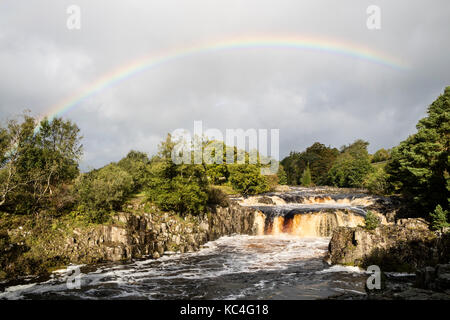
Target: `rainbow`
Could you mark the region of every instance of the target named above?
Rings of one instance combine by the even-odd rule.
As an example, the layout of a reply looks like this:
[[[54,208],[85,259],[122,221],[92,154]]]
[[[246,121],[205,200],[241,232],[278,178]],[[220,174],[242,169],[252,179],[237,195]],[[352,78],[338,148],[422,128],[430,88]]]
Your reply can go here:
[[[407,70],[409,66],[402,61],[386,55],[355,44],[314,37],[308,37],[290,36],[286,37],[274,36],[253,36],[228,39],[189,47],[183,47],[169,50],[143,57],[105,74],[96,80],[88,84],[79,90],[74,94],[66,98],[50,108],[42,118],[46,117],[50,120],[57,116],[61,116],[69,111],[90,97],[132,76],[164,64],[198,54],[235,49],[260,48],[300,49],[305,50],[311,50],[340,55],[362,60],[398,70]]]

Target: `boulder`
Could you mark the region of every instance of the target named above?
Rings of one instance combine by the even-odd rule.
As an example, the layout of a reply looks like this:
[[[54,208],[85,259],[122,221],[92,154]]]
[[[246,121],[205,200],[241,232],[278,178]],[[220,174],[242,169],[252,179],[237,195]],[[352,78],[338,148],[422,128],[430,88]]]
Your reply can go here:
[[[412,272],[418,268],[436,264],[445,257],[440,256],[438,247],[439,243],[438,237],[432,232],[424,228],[422,222],[407,221],[396,225],[381,225],[374,230],[367,230],[362,227],[351,228],[347,227],[340,227],[334,230],[329,246],[328,255],[328,259],[330,263],[335,264],[354,265],[364,267],[371,265],[378,265],[384,271]]]

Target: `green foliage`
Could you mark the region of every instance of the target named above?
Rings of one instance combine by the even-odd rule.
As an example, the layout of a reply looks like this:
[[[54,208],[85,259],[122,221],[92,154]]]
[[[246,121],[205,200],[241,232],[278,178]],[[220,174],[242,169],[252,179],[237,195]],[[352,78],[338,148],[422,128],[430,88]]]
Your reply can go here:
[[[381,195],[385,194],[388,190],[388,181],[387,183],[388,176],[385,171],[384,168],[380,167],[382,168],[376,168],[365,177],[363,182],[363,186],[368,189],[369,192],[373,194]]]
[[[410,136],[398,146],[392,150],[391,159],[386,166],[386,170],[389,175],[389,181],[393,191],[402,193],[407,199],[411,200],[418,206],[425,210],[432,210],[439,204],[445,204],[444,209],[448,208],[449,188],[449,182],[450,176],[449,172],[450,162],[449,150],[450,138],[450,87],[447,87],[443,95],[439,96],[429,107],[427,116],[419,121],[417,125],[417,133]]]
[[[281,163],[286,173],[287,179],[287,184],[294,185],[301,184],[301,178],[307,165],[309,165],[311,173],[311,182],[317,185],[327,184],[327,173],[331,167],[339,153],[338,149],[327,147],[320,143],[316,142],[305,150],[304,152],[291,152],[289,156],[283,159]]]
[[[188,214],[197,214],[201,212],[205,209],[208,199],[208,182],[204,165],[182,164],[178,165],[172,162],[171,155],[175,143],[169,134],[166,141],[162,143],[159,148],[159,154],[153,158],[150,166],[148,183],[146,193],[150,201],[154,202],[160,209],[169,211],[172,210],[183,215]]]
[[[369,210],[366,215],[365,218],[365,228],[368,230],[373,230],[377,228],[379,226],[380,222],[379,218],[371,211]]]
[[[279,184],[279,180],[278,175],[274,174],[276,175],[264,175],[263,177],[266,181],[267,187],[267,191],[275,191],[276,188]]]
[[[261,175],[261,167],[265,167],[260,163],[267,159],[261,159],[260,153],[256,153],[256,164],[250,164],[251,154],[243,150],[239,150],[235,147],[226,146],[222,141],[210,141],[205,143],[206,148],[214,161],[220,163],[206,164],[208,178],[211,183],[217,185],[231,185],[236,192],[252,194],[263,192],[274,189],[278,185],[279,181],[278,174],[272,175]],[[227,163],[227,156],[232,153],[233,163]],[[243,163],[238,163],[238,156],[242,157]],[[283,173],[284,171],[280,165],[278,173]],[[222,151],[222,154],[216,153],[216,150]]]
[[[208,198],[208,203],[212,205],[218,205],[224,207],[225,207],[229,206],[229,202],[228,195],[221,189],[216,187],[212,187],[209,189]]]
[[[212,187],[219,189],[223,192],[228,195],[236,195],[237,192],[231,187],[233,186],[226,184],[228,185],[216,185]]]
[[[287,175],[284,169],[284,167],[280,164],[279,163],[279,168],[277,173],[278,179],[278,184],[283,185],[287,185],[288,183]]]
[[[367,150],[368,142],[361,140],[357,140],[351,145],[342,147],[340,155],[338,157],[328,173],[328,180],[330,184],[340,187],[362,187],[365,178],[373,169],[370,163]]]
[[[4,211],[19,213],[32,213],[44,208],[49,208],[49,203],[61,193],[55,192],[61,185],[69,183],[78,175],[78,161],[82,153],[82,147],[80,143],[79,128],[71,122],[56,118],[52,120],[44,119],[39,124],[39,130],[35,130],[36,120],[28,115],[24,115],[22,121],[10,120],[5,127],[0,128],[0,205]]]
[[[150,161],[148,157],[145,153],[133,150],[128,153],[126,157],[120,160],[117,165],[124,170],[129,174],[130,174],[133,180],[133,192],[137,192],[143,188],[146,183],[148,178],[148,174],[147,167],[149,165]]]
[[[447,227],[450,227],[450,223],[448,221],[448,210],[443,210],[443,208],[439,205],[437,205],[434,211],[435,212],[430,212],[430,216],[432,221],[432,229],[437,230],[441,230]]]
[[[249,195],[261,193],[269,191],[269,187],[267,179],[261,175],[260,170],[260,166],[252,164],[233,164],[229,166],[230,176],[229,180],[234,189],[244,195]]]
[[[83,225],[94,224],[100,224],[105,223],[109,220],[111,216],[111,212],[104,209],[94,209],[90,207],[84,205],[80,205],[73,209],[68,216],[74,220],[74,221]]]
[[[101,169],[80,175],[75,182],[75,191],[79,199],[80,206],[78,210],[84,210],[88,211],[88,216],[98,214],[99,218],[94,218],[89,220],[102,220],[106,212],[114,210],[119,210],[126,199],[133,190],[133,177],[116,164],[109,164]]]
[[[207,175],[211,183],[215,185],[222,185],[226,183],[228,181],[229,173],[227,165],[222,163],[223,164],[211,164],[207,165]]]
[[[302,186],[309,187],[311,184],[311,174],[310,170],[309,165],[308,163],[302,175],[301,182]]]
[[[386,161],[390,159],[390,155],[389,151],[384,149],[385,148],[380,148],[382,149],[377,150],[373,156],[372,157],[371,162],[374,163]]]

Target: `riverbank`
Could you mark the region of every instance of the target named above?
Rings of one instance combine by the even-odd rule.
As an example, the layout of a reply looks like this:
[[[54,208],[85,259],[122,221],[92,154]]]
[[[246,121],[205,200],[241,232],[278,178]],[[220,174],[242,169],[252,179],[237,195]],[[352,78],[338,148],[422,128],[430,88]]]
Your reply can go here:
[[[146,257],[159,258],[166,252],[180,253],[196,251],[206,242],[218,239],[219,237],[234,234],[255,234],[254,219],[255,210],[242,207],[235,203],[230,203],[225,207],[217,206],[208,208],[206,213],[196,216],[189,215],[183,218],[173,212],[163,212],[154,207],[150,208],[141,202],[134,202],[127,211],[114,214],[108,224],[88,225],[77,222],[70,218],[60,219],[46,216],[26,217],[2,217],[3,231],[0,246],[2,251],[0,279],[9,280],[37,275],[42,276],[56,269],[72,264],[95,264],[111,261],[128,261]]]
[[[55,275],[50,272],[73,264],[82,265],[90,272],[105,264],[113,268],[146,261],[165,261],[170,257],[177,257],[177,264],[218,239],[233,235],[234,239],[225,238],[231,254],[224,259],[230,258],[232,264],[235,248],[242,252],[242,270],[248,270],[253,261],[243,262],[247,259],[260,260],[259,254],[283,259],[285,253],[289,251],[289,260],[284,268],[290,269],[291,258],[301,270],[309,270],[304,264],[310,263],[315,272],[336,271],[339,281],[350,281],[352,285],[343,289],[348,291],[355,290],[357,298],[378,299],[405,291],[405,297],[411,297],[416,289],[414,282],[397,282],[415,277],[414,272],[419,268],[448,262],[449,241],[447,236],[441,237],[430,231],[427,223],[420,219],[402,219],[397,217],[400,206],[394,199],[370,195],[361,190],[330,188],[308,188],[294,187],[285,190],[249,197],[233,197],[222,206],[209,207],[205,213],[195,216],[189,215],[183,218],[173,212],[164,212],[139,199],[133,199],[122,211],[114,214],[108,223],[99,225],[86,225],[69,217],[57,218],[43,215],[32,217],[1,217],[2,229],[9,231],[3,234],[0,244],[2,269],[3,287],[7,287],[12,283],[21,283],[29,276],[40,276],[45,282]],[[377,292],[365,292],[364,285],[368,276],[363,271],[367,266],[373,264],[380,266],[382,272],[407,273],[410,277],[388,278],[385,295],[381,295]],[[380,218],[381,225],[373,231],[364,228],[364,215],[369,209]],[[353,298],[348,292],[338,295],[331,288],[337,284],[330,285],[325,294],[316,298],[336,297],[340,299]],[[303,291],[297,294],[294,289],[285,287],[288,297],[305,297]],[[232,242],[249,241],[236,235],[257,236],[247,245]],[[318,277],[307,277],[309,286],[316,287]],[[349,272],[359,279],[357,284],[350,280],[347,276]],[[264,283],[274,281],[267,272],[267,278],[261,279]],[[212,259],[220,259],[221,251],[215,251]],[[181,266],[182,274],[190,275],[190,271]],[[435,292],[432,284],[422,290],[433,289],[431,295]],[[230,265],[225,271],[238,270]],[[310,258],[305,258],[308,252],[315,252]],[[311,246],[310,239],[319,239]],[[194,258],[191,267],[196,268]],[[328,283],[323,276],[319,280]],[[289,286],[297,287],[293,281]],[[298,279],[307,279],[302,275]]]

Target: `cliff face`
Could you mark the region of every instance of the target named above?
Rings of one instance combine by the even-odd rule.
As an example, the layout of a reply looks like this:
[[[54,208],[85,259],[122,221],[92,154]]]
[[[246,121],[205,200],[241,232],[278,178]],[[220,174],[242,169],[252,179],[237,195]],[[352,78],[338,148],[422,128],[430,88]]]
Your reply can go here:
[[[74,230],[73,236],[67,238],[65,243],[54,250],[53,255],[66,256],[71,263],[93,263],[103,261],[113,261],[126,260],[148,256],[158,258],[168,251],[175,252],[190,252],[198,250],[202,244],[220,237],[233,234],[256,234],[256,228],[254,224],[255,216],[255,210],[242,207],[236,204],[232,204],[228,207],[216,207],[206,214],[184,220],[174,214],[166,213],[151,214],[145,213],[139,215],[128,213],[119,213],[114,218],[116,222],[112,225],[105,225],[94,227],[88,230]]]
[[[434,233],[428,230],[426,224],[417,219],[400,220],[394,225],[380,225],[377,229],[370,231],[360,227],[352,228],[344,227],[340,227],[335,230],[329,245],[328,262],[335,264],[353,265],[357,266],[366,267],[370,265],[378,265],[382,271],[399,271],[410,272],[422,267],[439,263],[448,263],[450,258],[448,251],[449,242],[447,237],[439,237]]]

